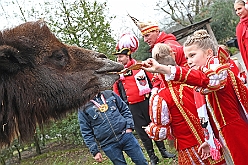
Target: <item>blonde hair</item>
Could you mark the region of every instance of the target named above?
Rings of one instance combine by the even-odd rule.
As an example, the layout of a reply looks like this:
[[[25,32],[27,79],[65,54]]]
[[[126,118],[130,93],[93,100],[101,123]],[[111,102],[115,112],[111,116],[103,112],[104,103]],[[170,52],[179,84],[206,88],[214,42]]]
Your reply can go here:
[[[217,53],[217,47],[214,42],[211,38],[207,31],[203,29],[199,30],[198,30],[193,33],[193,35],[188,37],[186,41],[185,41],[183,46],[185,47],[193,45],[197,45],[198,47],[199,48],[204,50],[211,49],[212,49],[215,56]]]
[[[158,63],[166,65],[171,65],[175,66],[176,64],[175,60],[172,58],[171,53],[173,53],[172,48],[167,44],[161,43],[157,43],[152,50],[152,56],[157,62],[158,60]]]
[[[245,6],[245,4],[244,0],[235,0],[234,4],[241,4]]]

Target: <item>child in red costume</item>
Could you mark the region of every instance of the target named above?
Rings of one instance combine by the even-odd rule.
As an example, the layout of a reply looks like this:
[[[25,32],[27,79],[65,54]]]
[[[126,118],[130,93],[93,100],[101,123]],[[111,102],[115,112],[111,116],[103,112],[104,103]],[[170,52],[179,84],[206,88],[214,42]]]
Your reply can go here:
[[[151,58],[143,62],[143,70],[165,74],[165,79],[183,82],[190,85],[195,86],[197,92],[204,96],[204,100],[202,100],[195,98],[196,103],[202,101],[206,110],[216,138],[218,138],[222,145],[225,159],[227,164],[245,165],[248,157],[248,145],[247,141],[248,137],[248,102],[247,97],[248,93],[247,88],[239,78],[231,71],[228,63],[223,62],[222,53],[217,54],[216,46],[210,37],[206,30],[198,30],[184,42],[184,52],[190,69],[185,67],[161,65],[155,60]]]
[[[185,84],[173,81],[164,81],[164,87],[160,88],[158,87],[153,89],[152,95],[150,99],[149,113],[152,122],[145,128],[145,130],[151,139],[162,141],[160,140],[164,140],[171,134],[175,140],[175,146],[178,152],[178,164],[182,165],[195,164],[203,164],[208,165],[212,164],[219,165],[224,163],[224,159],[221,155],[215,145],[214,147],[218,153],[217,157],[213,157],[216,160],[210,159],[211,153],[210,147],[206,141],[205,143],[205,138],[203,129],[199,121],[196,106],[195,107],[193,88]],[[152,51],[152,57],[162,64],[170,65],[175,66],[175,56],[171,48],[168,44],[159,43],[154,46],[154,48]],[[155,90],[159,92],[157,94]]]

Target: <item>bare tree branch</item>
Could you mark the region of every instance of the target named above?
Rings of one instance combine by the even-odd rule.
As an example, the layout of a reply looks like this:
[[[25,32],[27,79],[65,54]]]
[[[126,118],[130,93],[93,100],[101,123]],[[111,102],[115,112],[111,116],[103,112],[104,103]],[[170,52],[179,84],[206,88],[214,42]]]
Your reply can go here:
[[[165,0],[159,0],[161,1],[157,2],[156,6],[158,6],[160,10],[164,12],[167,16],[168,14],[172,20],[179,24],[183,26],[186,26],[194,23],[193,18],[198,15],[200,14],[200,10],[205,7],[207,7],[212,4],[214,0],[173,0],[169,0],[163,1]]]
[[[19,5],[18,0],[16,0],[16,2],[21,13],[21,15],[23,18],[24,22],[27,22],[27,20],[24,14],[24,12],[21,6]]]

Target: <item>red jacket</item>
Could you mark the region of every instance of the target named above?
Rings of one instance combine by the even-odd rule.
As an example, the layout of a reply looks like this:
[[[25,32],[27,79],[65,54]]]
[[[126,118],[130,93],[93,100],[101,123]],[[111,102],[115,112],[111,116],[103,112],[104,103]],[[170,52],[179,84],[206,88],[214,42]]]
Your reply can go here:
[[[248,46],[248,34],[247,30],[248,26],[248,17],[247,17],[243,19],[241,19],[236,28],[236,35],[238,43],[239,49],[243,59],[246,69],[248,70],[248,50],[247,52]]]
[[[124,77],[123,77],[116,81],[114,85],[113,86],[113,91],[120,96],[125,102],[125,98],[126,98],[128,103],[130,104],[134,104],[145,100],[146,99],[146,95],[139,95],[139,89],[137,86],[136,81],[134,76],[141,70],[131,70],[124,74]],[[138,62],[135,61],[137,60],[132,59],[125,67],[126,68]],[[153,76],[151,73],[147,72],[146,71],[146,76],[149,80],[147,81],[149,82]],[[117,83],[122,83],[123,86],[122,87]],[[124,89],[121,89],[122,88]]]
[[[175,60],[177,65],[182,66],[186,66],[187,64],[187,63],[183,50],[183,46],[179,44],[176,40],[176,37],[172,34],[167,34],[164,32],[160,32],[159,36],[156,41],[154,45],[158,43],[163,43],[168,44],[172,49],[174,53],[175,51],[175,55],[176,59]],[[150,49],[150,52],[153,48],[153,45]]]

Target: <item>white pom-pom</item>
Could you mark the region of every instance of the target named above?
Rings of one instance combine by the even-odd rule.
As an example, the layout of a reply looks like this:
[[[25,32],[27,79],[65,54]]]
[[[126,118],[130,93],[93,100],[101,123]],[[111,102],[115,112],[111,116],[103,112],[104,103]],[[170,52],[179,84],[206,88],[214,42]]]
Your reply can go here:
[[[118,50],[120,50],[124,48],[130,48],[131,52],[133,53],[137,50],[139,45],[139,41],[137,37],[133,34],[129,33],[127,33],[123,34],[120,38],[119,43],[118,41],[116,48]]]

